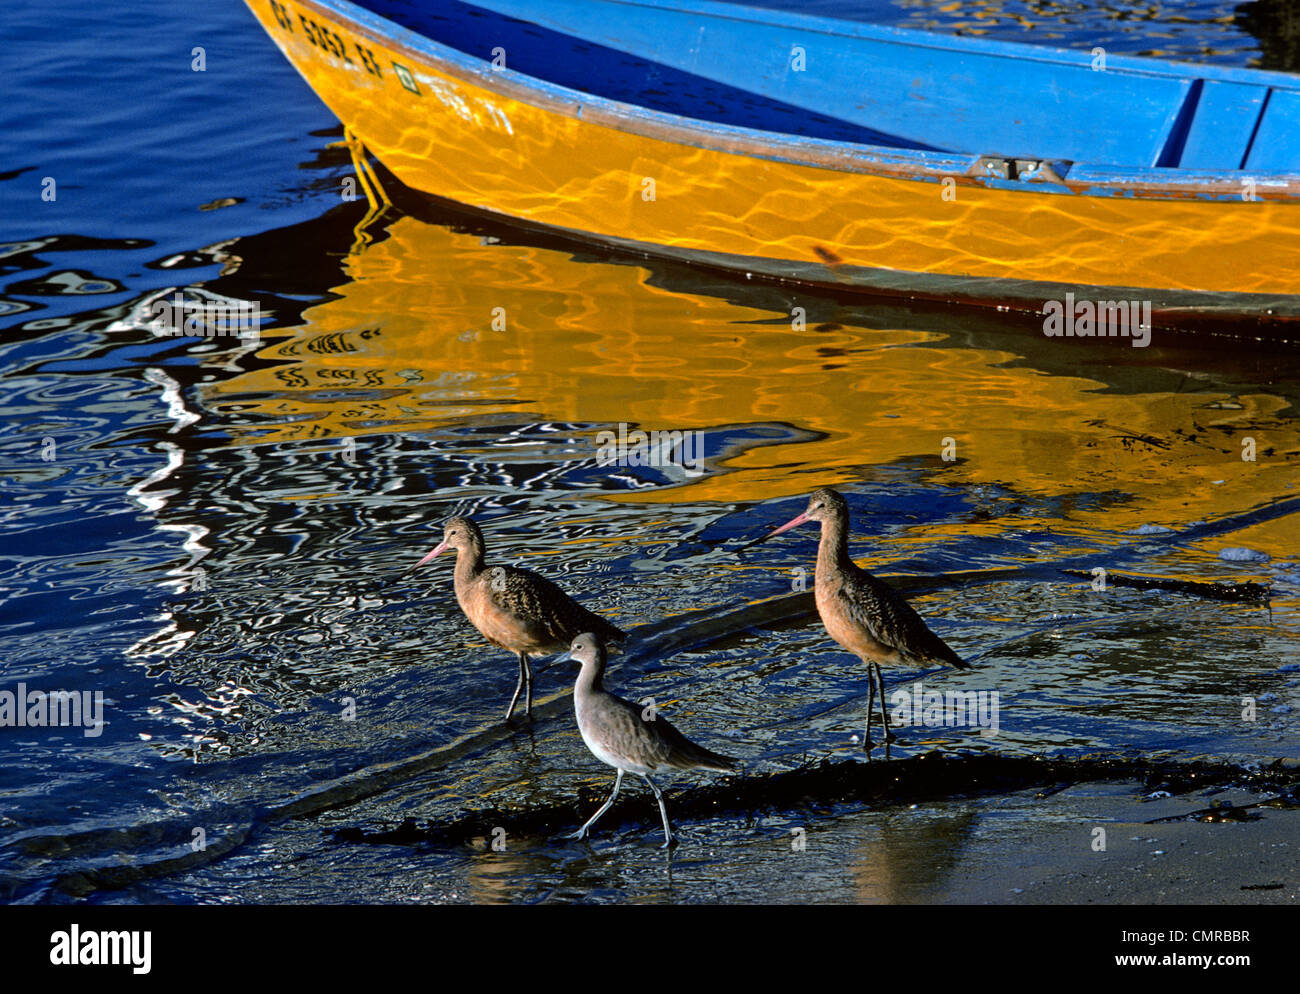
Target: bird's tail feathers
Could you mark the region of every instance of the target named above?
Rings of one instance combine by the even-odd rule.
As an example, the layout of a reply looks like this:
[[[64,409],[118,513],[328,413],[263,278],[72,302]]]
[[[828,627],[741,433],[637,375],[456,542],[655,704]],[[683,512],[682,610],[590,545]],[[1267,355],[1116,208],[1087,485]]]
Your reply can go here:
[[[722,773],[733,773],[738,772],[740,768],[738,760],[714,752],[690,742],[690,749],[682,750],[683,754],[682,759],[686,760],[685,768],[699,769]]]
[[[608,648],[614,651],[621,650],[628,638],[626,633],[611,623],[601,619],[602,625],[597,633]]]

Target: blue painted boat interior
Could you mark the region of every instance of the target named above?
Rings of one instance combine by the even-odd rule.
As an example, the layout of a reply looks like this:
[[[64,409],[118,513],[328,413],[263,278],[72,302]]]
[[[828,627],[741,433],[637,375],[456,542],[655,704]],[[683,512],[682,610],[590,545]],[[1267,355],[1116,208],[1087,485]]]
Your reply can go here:
[[[490,62],[493,48],[504,49],[507,68],[560,86],[709,123],[888,148],[1067,160],[1091,165],[1223,172],[1284,173],[1300,171],[1300,76],[1116,57],[1098,72],[1092,54],[943,36],[715,3],[666,0],[480,0],[474,5],[453,0],[362,0],[363,8],[466,55]],[[802,50],[803,70],[795,69],[794,51]]]
[[[504,49],[509,69],[561,86],[602,97],[707,122],[835,141],[903,148],[934,150],[931,146],[803,108],[656,61],[526,21],[453,0],[432,4],[411,0],[375,0],[363,6],[399,25],[477,59],[491,60],[494,47]]]

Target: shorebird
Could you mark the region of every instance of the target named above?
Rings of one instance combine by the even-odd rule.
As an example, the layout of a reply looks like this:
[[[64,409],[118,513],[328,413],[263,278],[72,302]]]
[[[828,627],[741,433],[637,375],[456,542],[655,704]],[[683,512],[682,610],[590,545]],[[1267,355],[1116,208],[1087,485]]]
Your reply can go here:
[[[453,517],[445,523],[443,541],[410,569],[419,568],[449,548],[457,550],[454,585],[457,600],[465,616],[490,643],[517,654],[520,676],[505,717],[509,722],[522,691],[526,689],[525,716],[531,713],[532,691],[532,670],[529,657],[544,656],[567,649],[574,637],[583,632],[595,632],[608,642],[621,642],[627,637],[623,631],[575,602],[554,583],[529,570],[508,566],[486,566],[484,537],[478,525],[467,517]]]
[[[581,663],[581,670],[575,682],[574,702],[578,728],[585,744],[596,757],[617,770],[615,785],[609,798],[591,818],[567,838],[583,839],[591,827],[613,804],[618,795],[625,773],[633,773],[644,779],[657,799],[663,822],[666,849],[675,843],[661,790],[651,781],[648,774],[663,770],[705,770],[726,773],[735,772],[738,768],[735,760],[712,752],[692,742],[665,719],[656,714],[652,706],[642,708],[605,691],[602,684],[606,655],[602,640],[594,633],[583,633],[573,640],[570,650],[549,665],[569,660]]]
[[[870,757],[870,736],[875,689],[879,686],[881,719],[885,731],[884,746],[888,759],[890,737],[880,663],[945,664],[961,669],[971,669],[940,637],[934,634],[911,606],[887,584],[855,564],[848,555],[848,506],[842,495],[828,487],[811,493],[805,512],[743,547],[751,546],[810,521],[821,523],[821,533],[815,571],[815,600],[822,623],[833,640],[869,664],[869,700],[863,746]]]

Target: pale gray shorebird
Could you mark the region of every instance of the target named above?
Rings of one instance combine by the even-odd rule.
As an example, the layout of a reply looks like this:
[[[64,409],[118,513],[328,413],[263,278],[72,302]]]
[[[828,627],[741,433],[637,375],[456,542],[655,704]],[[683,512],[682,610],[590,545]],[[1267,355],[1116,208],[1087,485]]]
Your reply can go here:
[[[454,581],[456,598],[465,616],[490,643],[517,654],[519,666],[518,682],[505,716],[509,722],[522,691],[526,691],[525,716],[531,713],[532,693],[532,670],[529,657],[545,656],[568,649],[574,637],[584,632],[596,632],[605,642],[622,642],[626,637],[624,631],[575,602],[554,583],[529,570],[508,566],[486,566],[484,539],[480,527],[468,517],[453,517],[445,523],[443,541],[411,568],[419,568],[450,547],[457,552]]]
[[[737,761],[710,751],[692,742],[652,708],[635,705],[604,690],[603,686],[606,652],[602,640],[594,633],[584,633],[575,638],[569,652],[557,658],[551,665],[567,660],[580,663],[582,668],[575,682],[574,701],[578,728],[585,744],[596,757],[617,770],[615,785],[610,797],[590,819],[568,838],[583,839],[591,827],[613,804],[618,795],[625,773],[633,773],[644,779],[657,799],[663,822],[666,849],[675,843],[661,790],[650,779],[649,774],[667,770],[701,770],[729,773],[738,771]]]
[[[875,689],[879,685],[881,718],[885,733],[884,744],[888,759],[890,736],[880,662],[916,665],[943,664],[962,669],[971,669],[940,637],[934,634],[911,606],[887,584],[855,564],[848,555],[849,507],[837,491],[824,487],[811,494],[805,512],[741,548],[756,544],[809,521],[821,523],[821,533],[815,571],[815,600],[823,625],[832,639],[869,664],[869,698],[863,745],[869,756],[872,744],[870,738]]]

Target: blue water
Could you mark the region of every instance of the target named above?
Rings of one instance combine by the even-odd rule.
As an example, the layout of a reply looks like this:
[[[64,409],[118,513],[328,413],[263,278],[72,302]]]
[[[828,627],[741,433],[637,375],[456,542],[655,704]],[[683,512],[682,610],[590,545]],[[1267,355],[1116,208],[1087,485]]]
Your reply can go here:
[[[454,508],[546,542],[550,573],[580,595],[612,588],[601,606],[629,625],[700,608],[684,577],[717,564],[717,545],[798,510],[798,504],[725,508],[682,501],[665,527],[662,505],[623,504],[597,524],[573,524],[593,469],[566,456],[575,426],[513,421],[502,411],[428,433],[367,435],[357,468],[345,477],[308,442],[279,442],[256,459],[224,442],[247,424],[237,406],[205,408],[203,387],[262,360],[199,340],[153,337],[129,326],[131,307],[158,291],[232,278],[283,327],[345,279],[342,262],[360,207],[339,204],[339,181],[351,173],[338,126],[241,4],[77,3],[3,10],[0,194],[0,479],[0,685],[102,692],[103,731],[0,727],[0,899],[20,901],[341,901],[667,899],[653,870],[589,864],[582,850],[530,842],[501,865],[478,862],[472,844],[454,852],[332,846],[327,830],[449,815],[490,802],[564,803],[580,776],[601,784],[558,703],[532,731],[492,738],[464,762],[439,759],[434,750],[493,725],[514,681],[505,658],[481,687],[458,614],[423,603],[421,588],[378,585],[436,539],[436,521]],[[1204,714],[1202,701],[1161,695],[1136,665],[1122,680],[1080,684],[1070,653],[1050,652],[1058,615],[1028,581],[996,593],[979,586],[951,591],[943,634],[1003,659],[1033,669],[995,747],[1010,752],[1100,749],[1218,755],[1241,763],[1300,753],[1291,711],[1246,732]],[[816,624],[771,624],[688,649],[666,666],[634,657],[623,674],[647,693],[690,702],[686,725],[710,730],[709,743],[773,766],[850,747],[865,684],[859,663],[830,649]],[[1004,4],[983,21],[997,37],[1286,68],[1286,45],[1271,35],[1262,44],[1229,17],[1236,3],[1162,4],[1178,22],[1118,18],[1083,5]],[[1239,608],[1196,604],[1197,635],[1135,635],[1124,619],[1163,610],[1159,595],[1137,594],[1081,622],[1097,654],[1159,662],[1169,638],[1179,652],[1240,659]],[[780,876],[737,879],[734,825],[699,824],[677,886],[690,900],[762,898],[791,885]],[[971,508],[973,497],[916,481],[864,481],[851,499],[877,530],[947,521]],[[1251,628],[1252,676],[1283,705],[1296,679],[1294,617]],[[931,5],[814,3],[798,9],[936,29],[969,30],[966,17]],[[898,564],[921,573],[1014,563],[1023,547],[991,541]],[[716,576],[709,600],[726,607],[781,593],[781,584],[740,571]],[[412,512],[383,488],[397,478],[418,494],[470,492]],[[427,767],[383,791],[381,765],[428,754]],[[607,837],[609,846],[639,853],[648,836],[629,830]],[[750,427],[768,441],[801,437],[797,424]],[[648,554],[614,539],[647,532],[663,542]],[[324,488],[344,495],[323,507],[292,499]],[[1040,548],[1074,553],[1068,536],[1041,534]],[[801,535],[782,554],[807,561],[814,538]],[[1276,394],[1294,398],[1296,377],[1282,371]],[[622,482],[628,491],[673,483],[650,477]],[[1268,566],[1294,590],[1296,566]],[[1004,616],[1008,597],[1026,605],[1013,625]],[[511,462],[519,445],[531,445],[529,465]],[[1236,686],[1233,672],[1197,674]],[[359,719],[341,719],[350,698]]]

